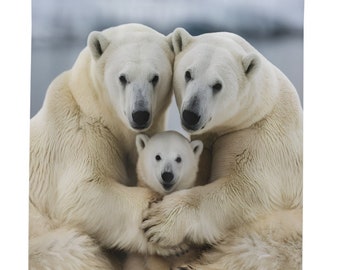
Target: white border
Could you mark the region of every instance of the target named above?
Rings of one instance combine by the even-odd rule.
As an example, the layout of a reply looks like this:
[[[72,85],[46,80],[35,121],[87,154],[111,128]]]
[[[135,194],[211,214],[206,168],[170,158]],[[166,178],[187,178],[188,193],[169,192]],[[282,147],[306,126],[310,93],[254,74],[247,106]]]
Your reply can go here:
[[[0,6],[1,14],[1,39],[0,43],[1,61],[1,76],[0,99],[1,119],[0,123],[1,127],[0,152],[1,153],[0,202],[1,209],[0,212],[1,252],[0,269],[27,269],[28,261],[28,193],[29,127],[30,81],[31,29],[31,1],[14,1],[2,1]]]
[[[339,81],[340,77],[339,58],[340,50],[339,27],[339,9],[333,0],[317,1],[305,0],[304,47],[304,178],[304,243],[303,247],[304,255],[304,269],[340,269],[339,249],[340,231],[340,185],[340,178],[339,174],[340,168],[340,109],[340,101],[339,96],[340,88]]]

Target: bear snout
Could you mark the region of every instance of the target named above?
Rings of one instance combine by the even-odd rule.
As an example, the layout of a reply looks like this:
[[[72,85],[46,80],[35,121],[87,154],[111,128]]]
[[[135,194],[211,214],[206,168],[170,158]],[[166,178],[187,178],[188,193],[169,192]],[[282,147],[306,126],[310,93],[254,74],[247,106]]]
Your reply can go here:
[[[190,110],[184,110],[182,114],[182,118],[184,126],[190,129],[195,129],[195,127],[198,123],[201,117],[196,113]]]
[[[161,175],[162,178],[164,182],[165,183],[169,184],[174,178],[174,174],[171,172],[163,172]]]
[[[150,118],[150,114],[148,111],[144,110],[137,110],[139,111],[134,111],[132,114],[132,119],[134,123],[135,123],[134,128],[141,129],[147,128]]]
[[[161,183],[163,187],[166,191],[170,191],[174,185],[174,180],[173,182],[174,176],[174,174],[172,172],[166,171],[161,174],[161,179],[162,177],[163,182]]]

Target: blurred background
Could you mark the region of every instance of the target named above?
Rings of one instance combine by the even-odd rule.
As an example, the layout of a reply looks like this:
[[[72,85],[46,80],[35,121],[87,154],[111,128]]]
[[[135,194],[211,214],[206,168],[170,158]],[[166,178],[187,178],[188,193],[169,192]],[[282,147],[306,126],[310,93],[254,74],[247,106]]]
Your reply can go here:
[[[60,73],[71,68],[81,50],[86,46],[87,36],[92,30],[99,30],[125,23],[135,22],[145,24],[166,35],[170,33],[177,27],[183,27],[193,35],[197,35],[208,32],[224,31],[233,32],[242,36],[274,64],[282,70],[295,86],[300,96],[301,104],[303,104],[303,24],[304,4],[303,0],[208,0],[95,0],[32,0],[32,40],[31,85],[31,104],[30,117],[34,116],[41,108],[48,85]],[[177,130],[181,132],[179,116],[174,101],[170,108],[167,128]]]

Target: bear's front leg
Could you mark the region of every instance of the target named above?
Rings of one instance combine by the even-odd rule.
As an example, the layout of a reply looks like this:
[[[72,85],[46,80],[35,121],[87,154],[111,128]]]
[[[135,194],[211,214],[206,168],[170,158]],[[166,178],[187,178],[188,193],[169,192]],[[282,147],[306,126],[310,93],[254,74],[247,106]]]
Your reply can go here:
[[[143,229],[145,235],[149,242],[161,247],[174,246],[187,242],[200,245],[217,243],[221,238],[231,218],[228,214],[233,212],[225,190],[225,179],[219,180],[204,186],[197,186],[190,189],[178,191],[164,197],[162,201],[152,204],[143,214],[143,220],[141,228]]]
[[[149,189],[140,187],[129,187],[119,184],[118,181],[105,181],[105,178],[99,179],[98,181],[83,181],[82,184],[72,185],[72,181],[68,181],[68,188],[58,200],[57,216],[69,218],[64,222],[72,226],[79,227],[98,241],[100,245],[106,248],[116,248],[132,252],[136,252],[144,254],[158,254],[164,256],[181,254],[187,248],[184,246],[177,246],[164,248],[147,241],[142,229],[140,227],[142,220],[142,214],[148,207],[151,204],[159,199],[159,195]],[[87,196],[82,195],[87,193]]]

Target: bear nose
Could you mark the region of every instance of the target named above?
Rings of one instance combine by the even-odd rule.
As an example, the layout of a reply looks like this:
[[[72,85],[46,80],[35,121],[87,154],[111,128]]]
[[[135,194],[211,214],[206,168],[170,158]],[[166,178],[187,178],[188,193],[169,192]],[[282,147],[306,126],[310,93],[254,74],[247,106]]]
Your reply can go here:
[[[187,125],[192,126],[196,125],[200,119],[200,116],[194,112],[189,110],[184,110],[182,114],[183,119]]]
[[[174,176],[172,172],[163,172],[161,175],[162,178],[165,183],[168,183],[172,181],[174,177]]]
[[[136,111],[132,113],[132,118],[135,123],[139,126],[145,126],[149,120],[150,116],[150,113],[147,111]]]

